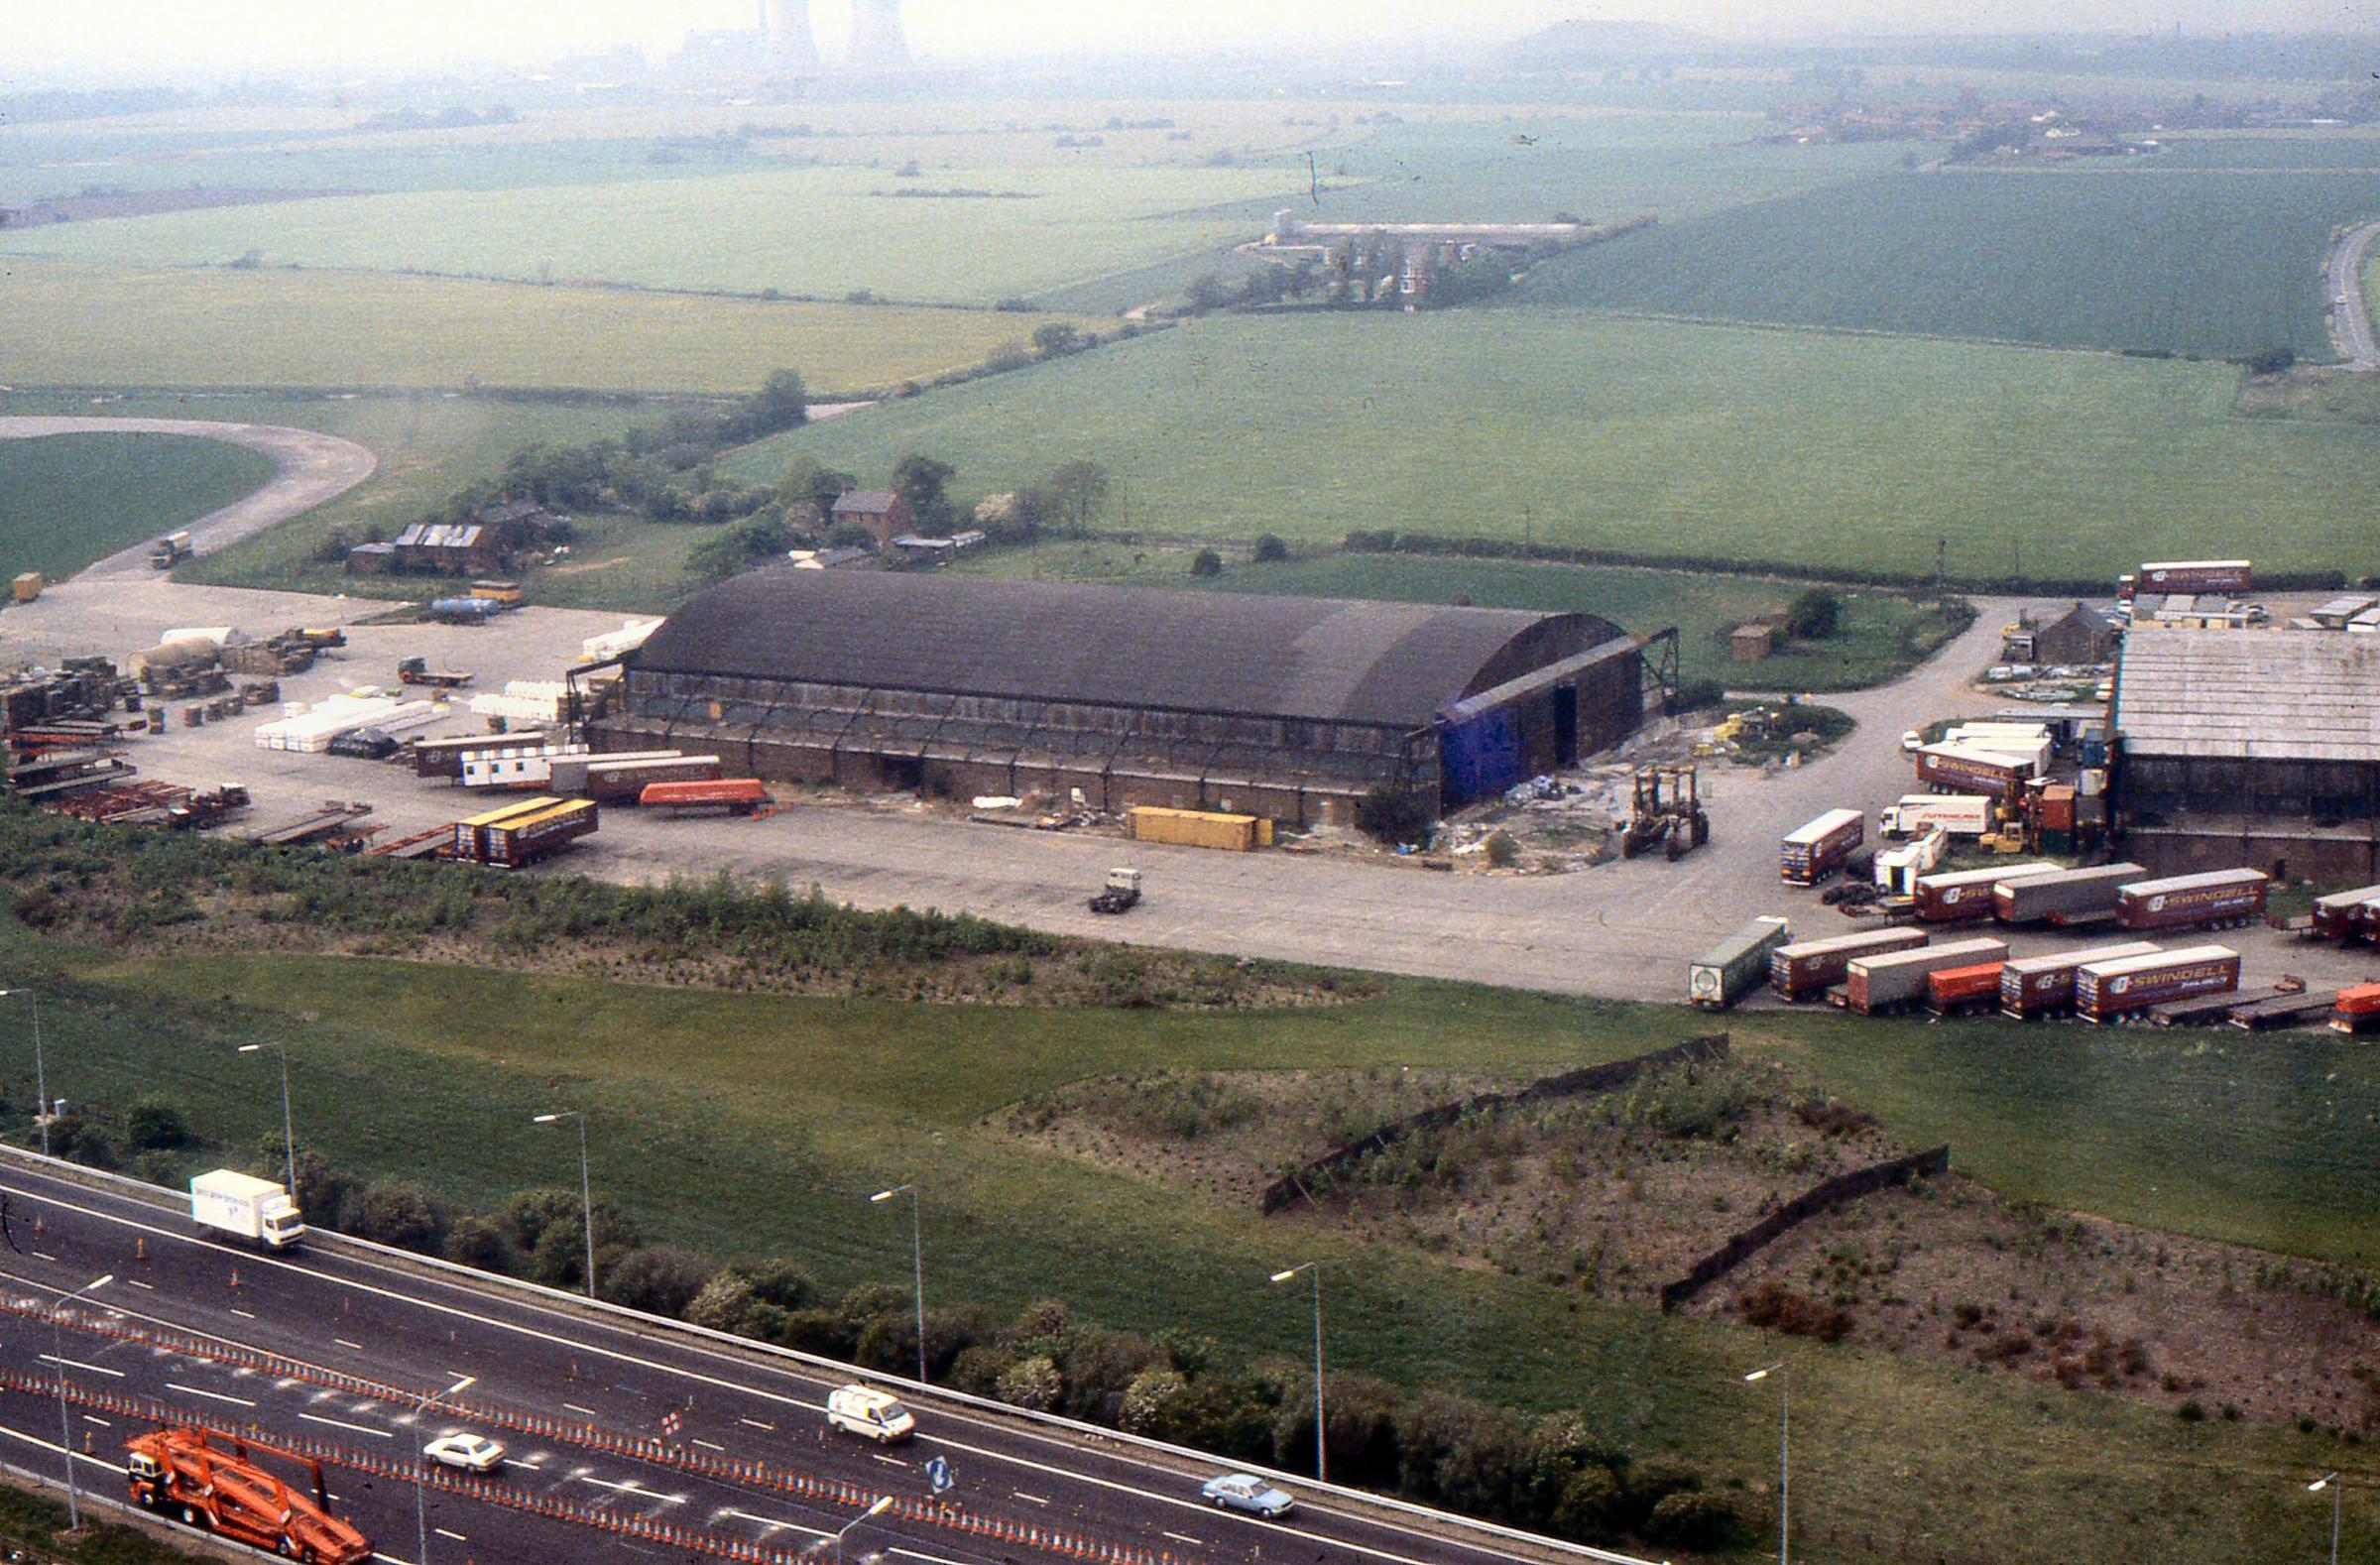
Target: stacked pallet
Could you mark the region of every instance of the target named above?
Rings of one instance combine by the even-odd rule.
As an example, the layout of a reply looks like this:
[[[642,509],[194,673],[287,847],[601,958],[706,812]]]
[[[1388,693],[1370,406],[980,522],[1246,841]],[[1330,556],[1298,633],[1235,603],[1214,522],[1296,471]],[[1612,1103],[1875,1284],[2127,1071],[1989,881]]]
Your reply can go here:
[[[254,733],[258,749],[320,754],[338,736],[367,728],[393,733],[433,723],[442,714],[428,701],[405,701],[379,696],[336,695],[307,708],[285,709],[286,716],[260,725]]]

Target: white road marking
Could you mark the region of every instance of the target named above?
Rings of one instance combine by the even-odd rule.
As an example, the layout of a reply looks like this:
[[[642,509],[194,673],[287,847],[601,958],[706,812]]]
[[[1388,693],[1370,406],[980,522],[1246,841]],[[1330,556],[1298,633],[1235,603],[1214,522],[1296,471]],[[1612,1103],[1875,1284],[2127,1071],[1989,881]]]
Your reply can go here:
[[[1045,1498],[1019,1491],[1012,1493],[1013,1498],[1033,1504],[1045,1506],[1051,1503]]]
[[[458,1542],[467,1542],[468,1540],[465,1535],[440,1527],[430,1529],[442,1536]]]
[[[598,1417],[602,1415],[595,1410],[573,1403],[565,1402],[561,1404],[565,1409],[578,1412],[589,1417]]]
[[[339,1337],[335,1337],[331,1340],[337,1345],[356,1351],[367,1351],[364,1345]]]
[[[300,1411],[298,1416],[302,1419],[385,1439],[395,1439],[393,1432]]]
[[[690,1442],[695,1445],[714,1451],[723,1452],[727,1449],[722,1445],[697,1438]]]
[[[65,1366],[95,1374],[121,1379],[126,1378],[124,1373],[85,1362],[61,1358],[49,1354],[42,1354],[38,1356],[41,1361]]]
[[[1205,1547],[1203,1540],[1166,1529],[1161,1535],[1187,1545]]]
[[[772,1530],[793,1530],[822,1540],[834,1536],[833,1532],[736,1509],[730,1508],[717,1511],[713,1515],[732,1517],[758,1523]],[[946,1557],[898,1547],[886,1549],[883,1553],[924,1562],[928,1565],[961,1565]]]
[[[49,1263],[56,1264],[58,1257],[37,1251],[31,1253],[35,1258]]]
[[[747,1417],[740,1417],[739,1422],[755,1428],[770,1432],[775,1432],[775,1426],[771,1424]]]
[[[685,1497],[665,1495],[643,1488],[635,1480],[621,1481],[610,1481],[579,1473],[579,1481],[617,1492],[673,1505],[685,1504]]]
[[[904,1460],[887,1455],[872,1453],[874,1460],[905,1469],[909,1464]]]
[[[83,1417],[85,1422],[104,1428],[113,1427],[111,1422],[85,1413]]]
[[[256,1314],[233,1306],[229,1313],[251,1320],[255,1320],[259,1318]]]
[[[127,1279],[129,1285],[151,1291],[156,1291],[154,1285],[137,1279]]]
[[[167,1388],[172,1391],[218,1400],[254,1409],[260,1404],[254,1401],[226,1394],[183,1385],[174,1383],[167,1383]]]

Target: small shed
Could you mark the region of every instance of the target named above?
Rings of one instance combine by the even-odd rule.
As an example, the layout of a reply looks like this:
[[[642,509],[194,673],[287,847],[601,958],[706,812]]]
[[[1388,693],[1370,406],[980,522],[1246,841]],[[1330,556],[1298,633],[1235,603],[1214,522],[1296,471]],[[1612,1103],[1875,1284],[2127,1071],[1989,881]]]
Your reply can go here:
[[[1779,632],[1777,626],[1761,621],[1740,626],[1731,633],[1729,640],[1730,653],[1734,661],[1740,662],[1754,662],[1765,660],[1775,652]]]
[[[2102,663],[2114,660],[2120,635],[2114,623],[2087,605],[2079,602],[2066,615],[2032,633],[2033,662],[2057,664],[2082,665]]]

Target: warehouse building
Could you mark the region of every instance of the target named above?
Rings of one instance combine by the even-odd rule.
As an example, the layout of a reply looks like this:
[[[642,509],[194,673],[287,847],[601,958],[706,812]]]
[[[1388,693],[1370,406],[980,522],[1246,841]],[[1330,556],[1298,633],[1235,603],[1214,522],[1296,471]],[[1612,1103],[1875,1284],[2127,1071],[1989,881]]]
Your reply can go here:
[[[686,604],[625,662],[621,692],[594,732],[600,749],[696,748],[761,777],[970,795],[1082,794],[1103,810],[1142,804],[1244,811],[1296,823],[1351,822],[1357,800],[1379,782],[1422,789],[1449,810],[1621,741],[1642,723],[1648,682],[1674,676],[1675,635],[1636,637],[1595,616],[873,572],[806,571],[777,567],[737,576]]]
[[[2126,638],[2119,656],[2111,717],[2111,796],[2123,854],[2166,874],[2244,866],[2320,882],[2366,883],[2380,879],[2380,639],[2284,632],[2170,631]]]

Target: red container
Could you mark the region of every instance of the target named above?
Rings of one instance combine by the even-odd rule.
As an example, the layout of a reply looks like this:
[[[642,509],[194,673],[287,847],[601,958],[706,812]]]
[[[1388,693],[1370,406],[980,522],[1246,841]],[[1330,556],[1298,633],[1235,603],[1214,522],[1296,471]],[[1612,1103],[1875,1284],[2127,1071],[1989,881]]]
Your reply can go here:
[[[1991,962],[1936,971],[1928,976],[1928,1004],[1930,1009],[1941,1014],[1998,999],[2003,962]]]
[[[638,798],[643,807],[676,806],[721,806],[748,811],[769,802],[769,796],[763,783],[755,779],[659,782],[647,784]]]
[[[2342,988],[2338,993],[2335,1010],[2342,1016],[2380,1016],[2380,983],[2366,983]]]

